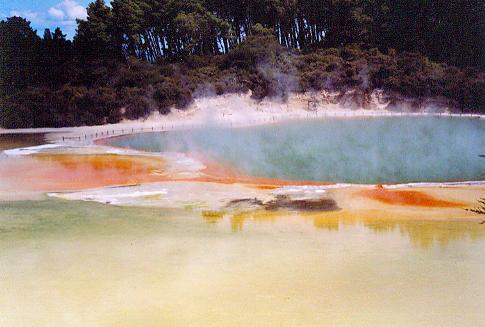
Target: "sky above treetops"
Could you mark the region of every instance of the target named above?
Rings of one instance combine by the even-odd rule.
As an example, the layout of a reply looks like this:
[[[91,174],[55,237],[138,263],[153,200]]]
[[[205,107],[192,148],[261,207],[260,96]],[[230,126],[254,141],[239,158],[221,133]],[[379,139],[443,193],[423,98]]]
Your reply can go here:
[[[52,32],[56,27],[60,27],[64,34],[67,34],[67,38],[72,39],[75,33],[77,25],[76,19],[86,19],[86,7],[92,0],[6,0],[0,2],[0,20],[4,20],[6,17],[17,16],[25,18],[30,21],[33,28],[42,37],[45,28],[50,28]]]

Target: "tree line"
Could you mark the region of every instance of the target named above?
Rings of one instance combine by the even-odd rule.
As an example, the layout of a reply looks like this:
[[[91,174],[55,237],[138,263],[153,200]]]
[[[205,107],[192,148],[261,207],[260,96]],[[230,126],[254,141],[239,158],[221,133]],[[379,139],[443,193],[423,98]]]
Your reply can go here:
[[[45,30],[42,36],[32,29],[28,21],[19,17],[10,17],[0,23],[0,124],[7,127],[27,127],[96,124],[119,121],[122,117],[133,118],[143,117],[155,109],[165,114],[171,106],[185,107],[196,96],[204,92],[221,93],[251,91],[254,98],[260,99],[267,96],[283,96],[287,93],[330,88],[344,90],[352,87],[366,93],[376,87],[419,99],[426,97],[444,97],[462,110],[483,111],[485,94],[483,44],[485,13],[482,1],[476,0],[182,0],[112,0],[109,6],[102,0],[96,0],[87,6],[87,20],[77,20],[77,31],[72,41],[67,39],[60,29]]]
[[[104,45],[109,52],[116,50],[124,56],[134,56],[152,62],[166,58],[174,59],[189,55],[215,55],[228,52],[252,33],[252,28],[257,22],[271,30],[283,46],[304,50],[337,47],[355,43],[365,44],[385,52],[391,48],[400,51],[419,52],[433,60],[460,66],[483,66],[483,36],[485,21],[483,1],[477,0],[264,0],[113,0],[110,8],[101,0],[96,0],[87,7],[88,16],[87,21],[79,22],[78,34],[74,40],[81,44]]]

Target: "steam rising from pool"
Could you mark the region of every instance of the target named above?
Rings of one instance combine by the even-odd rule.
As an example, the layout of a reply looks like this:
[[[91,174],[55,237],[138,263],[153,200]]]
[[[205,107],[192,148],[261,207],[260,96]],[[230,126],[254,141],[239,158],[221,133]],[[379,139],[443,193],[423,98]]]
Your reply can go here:
[[[247,128],[225,128],[209,125],[196,129],[163,133],[151,133],[131,135],[110,140],[111,145],[133,148],[146,151],[181,152],[202,154],[221,163],[234,167],[244,174],[294,180],[311,180],[328,182],[375,183],[441,182],[450,181],[482,180],[485,172],[485,160],[478,155],[485,153],[485,122],[475,119],[461,119],[430,117],[383,117],[377,118],[332,119],[294,122]]]

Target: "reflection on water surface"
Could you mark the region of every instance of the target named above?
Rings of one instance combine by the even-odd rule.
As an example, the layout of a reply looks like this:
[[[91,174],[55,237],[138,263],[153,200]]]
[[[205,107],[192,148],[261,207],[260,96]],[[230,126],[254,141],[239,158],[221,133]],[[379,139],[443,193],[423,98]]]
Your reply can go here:
[[[207,223],[212,224],[220,222],[227,216],[233,232],[242,232],[246,224],[273,223],[281,220],[296,223],[306,222],[311,224],[317,229],[337,232],[342,229],[350,227],[363,227],[369,231],[377,233],[388,233],[396,231],[410,240],[413,245],[424,248],[430,248],[434,243],[445,246],[453,240],[470,239],[476,239],[485,237],[485,227],[479,226],[479,220],[446,220],[422,220],[418,217],[412,218],[387,213],[383,211],[341,211],[333,213],[292,213],[260,211],[242,212],[225,215],[221,212],[203,212],[202,217]]]
[[[97,325],[129,326],[134,325],[206,326],[221,325],[341,326],[358,325],[385,326],[478,326],[485,318],[483,309],[484,297],[485,228],[476,221],[449,221],[391,218],[387,213],[346,211],[304,214],[273,212],[245,212],[229,215],[217,212],[196,213],[191,211],[109,206],[86,202],[47,200],[0,203],[0,313],[1,326],[36,326],[70,325],[74,326]]]

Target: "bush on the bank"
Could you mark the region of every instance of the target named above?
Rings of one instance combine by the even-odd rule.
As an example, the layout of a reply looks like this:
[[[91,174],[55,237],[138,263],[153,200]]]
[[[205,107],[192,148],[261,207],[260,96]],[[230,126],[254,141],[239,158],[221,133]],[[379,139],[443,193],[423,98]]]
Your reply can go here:
[[[397,54],[391,49],[386,55],[375,49],[365,49],[355,46],[348,46],[341,49],[335,49],[319,50],[299,56],[295,63],[298,72],[301,90],[317,90],[326,89],[335,90],[356,89],[362,92],[368,92],[378,87],[382,89],[418,99],[424,99],[430,97],[443,97],[454,103],[464,111],[472,110],[481,112],[485,111],[484,105],[485,83],[484,73],[474,68],[461,69],[445,64],[433,63],[427,58],[420,54],[404,52]]]
[[[0,113],[0,121],[2,125],[8,128],[56,127],[84,125],[92,125],[118,122],[121,118],[120,111],[120,103],[116,94],[113,89],[107,88],[88,89],[84,87],[77,87],[65,86],[59,90],[53,91],[46,89],[29,89],[13,97],[8,98],[2,105],[3,109]]]
[[[125,87],[119,91],[121,111],[123,116],[128,119],[135,119],[147,117],[153,109],[150,105],[149,99],[146,93],[146,89],[135,87]]]
[[[176,79],[170,78],[164,78],[161,82],[155,85],[155,90],[153,94],[153,99],[157,102],[159,113],[165,114],[169,112],[172,105],[178,108],[183,108],[192,102],[192,94],[189,88],[182,85],[181,81]]]
[[[303,53],[294,53],[283,47],[264,29],[256,32],[227,55],[210,57],[192,56],[179,63],[163,63],[151,64],[130,58],[125,64],[112,62],[94,63],[90,66],[73,65],[71,82],[56,89],[45,87],[27,88],[21,92],[0,98],[0,125],[7,128],[90,125],[119,122],[122,118],[134,119],[147,117],[154,109],[165,115],[172,107],[183,108],[190,104],[195,96],[244,92],[251,90],[253,98],[277,97],[284,100],[289,92],[326,89],[331,90],[357,89],[357,94],[364,94],[378,88],[419,99],[430,97],[444,97],[462,110],[484,112],[485,74],[478,69],[468,68],[464,69],[432,62],[420,54],[391,51],[383,53],[376,49],[368,49],[354,45],[338,49],[334,48]]]
[[[140,88],[155,84],[163,78],[162,74],[160,69],[156,69],[155,65],[139,60],[135,58],[129,58],[126,64],[121,66],[117,73],[114,77],[115,82],[114,85],[116,88],[131,87],[136,87]]]

